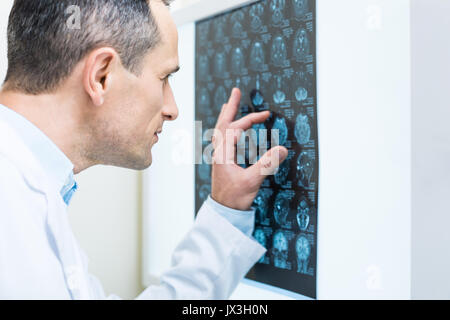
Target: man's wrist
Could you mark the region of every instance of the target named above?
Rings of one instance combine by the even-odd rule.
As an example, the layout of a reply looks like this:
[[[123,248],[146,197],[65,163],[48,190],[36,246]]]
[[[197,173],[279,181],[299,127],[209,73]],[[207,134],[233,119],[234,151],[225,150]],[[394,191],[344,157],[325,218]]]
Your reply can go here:
[[[209,197],[217,206],[222,208],[225,210],[230,210],[234,212],[239,214],[244,213],[248,213],[252,212],[252,209],[250,207],[245,209],[235,208],[229,206],[224,204],[220,201],[216,200],[210,193]]]

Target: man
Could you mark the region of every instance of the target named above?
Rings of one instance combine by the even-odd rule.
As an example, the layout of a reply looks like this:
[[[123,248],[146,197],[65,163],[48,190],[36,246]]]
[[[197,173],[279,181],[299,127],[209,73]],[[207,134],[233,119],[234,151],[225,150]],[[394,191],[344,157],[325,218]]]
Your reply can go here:
[[[0,298],[15,299],[106,299],[100,283],[87,272],[87,260],[72,234],[65,211],[77,187],[73,176],[94,165],[103,164],[141,170],[152,164],[151,148],[157,142],[165,121],[174,121],[179,113],[168,81],[169,76],[178,70],[177,30],[168,10],[169,0],[16,0],[10,15],[8,30],[8,72],[0,96]],[[235,88],[228,103],[224,105],[217,123],[213,143],[215,147],[211,194],[199,212],[194,226],[173,253],[173,267],[162,275],[160,285],[150,287],[137,298],[146,299],[227,299],[240,280],[266,250],[251,237],[255,213],[250,207],[266,174],[270,174],[287,155],[287,149],[278,147],[265,154],[257,164],[245,170],[234,163],[234,149],[239,133],[268,118],[269,112],[253,114],[234,122],[241,94]],[[69,7],[79,9],[79,28],[67,21]]]

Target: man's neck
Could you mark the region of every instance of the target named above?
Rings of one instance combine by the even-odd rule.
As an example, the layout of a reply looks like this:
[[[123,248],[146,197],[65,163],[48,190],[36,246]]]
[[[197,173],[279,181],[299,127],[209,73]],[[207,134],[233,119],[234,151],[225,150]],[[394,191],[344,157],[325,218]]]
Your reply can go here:
[[[83,157],[86,139],[83,139],[82,127],[79,125],[80,111],[76,106],[76,101],[71,101],[62,94],[50,94],[30,95],[14,91],[0,90],[0,103],[21,115],[36,126],[70,159],[74,166],[74,173],[76,174],[95,164],[90,162]],[[66,97],[71,95],[64,95]]]

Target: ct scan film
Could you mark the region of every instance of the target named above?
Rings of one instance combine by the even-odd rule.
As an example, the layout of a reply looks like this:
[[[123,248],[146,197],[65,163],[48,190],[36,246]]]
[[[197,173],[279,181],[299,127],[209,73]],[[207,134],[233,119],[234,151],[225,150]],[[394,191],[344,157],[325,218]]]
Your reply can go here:
[[[257,161],[262,154],[250,152],[250,145],[263,146],[268,149],[274,146],[276,141],[290,150],[288,157],[275,174],[266,179],[253,204],[256,214],[256,219],[253,237],[267,248],[267,252],[249,272],[247,278],[307,296],[316,299],[318,186],[318,146],[316,76],[316,0],[265,0],[198,22],[196,28],[196,121],[202,121],[202,130],[197,130],[197,135],[204,135],[207,130],[214,127],[222,105],[226,103],[233,87],[241,88],[242,94],[239,117],[255,112],[270,110],[272,115],[265,123],[254,125],[252,130],[255,134],[243,135],[242,145],[245,152],[237,152],[237,163],[246,168]],[[196,212],[211,192],[211,166],[204,162],[196,166]],[[202,151],[211,142],[197,137],[196,141],[202,141]]]

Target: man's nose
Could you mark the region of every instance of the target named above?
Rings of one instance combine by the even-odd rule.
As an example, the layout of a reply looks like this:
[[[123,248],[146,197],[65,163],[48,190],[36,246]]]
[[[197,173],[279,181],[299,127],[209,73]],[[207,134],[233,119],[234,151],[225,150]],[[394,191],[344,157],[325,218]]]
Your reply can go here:
[[[179,113],[178,109],[173,92],[170,86],[168,86],[167,91],[164,98],[164,106],[162,110],[163,115],[166,121],[173,121],[177,119]]]

